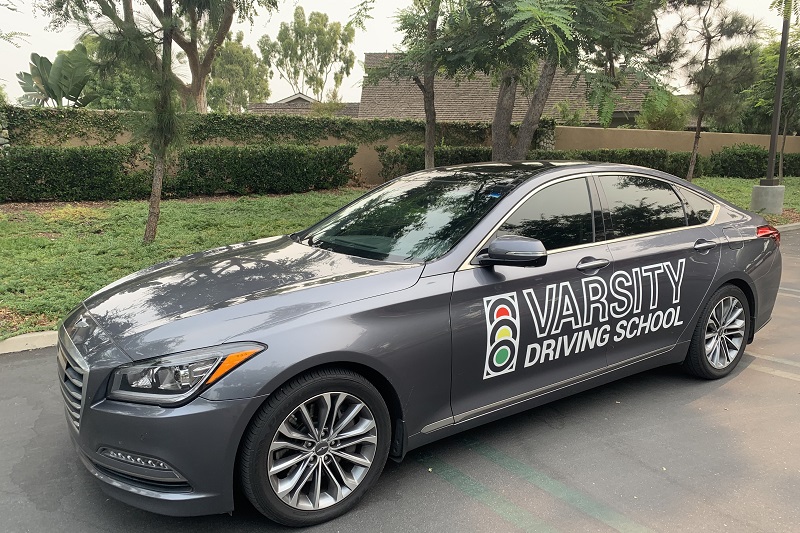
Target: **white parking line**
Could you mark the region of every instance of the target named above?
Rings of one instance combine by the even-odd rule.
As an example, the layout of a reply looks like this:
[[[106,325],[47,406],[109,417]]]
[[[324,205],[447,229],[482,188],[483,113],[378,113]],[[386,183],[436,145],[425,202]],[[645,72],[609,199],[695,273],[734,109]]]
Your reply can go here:
[[[780,285],[779,290],[780,290],[792,292],[800,294],[800,290],[781,286]]]
[[[775,370],[765,366],[751,364],[747,368],[775,376],[784,378],[800,382],[800,375],[795,374],[779,370]]]
[[[767,360],[773,362],[787,365],[791,366],[800,367],[800,362],[792,360],[777,357],[758,354],[747,351],[746,354],[757,358]]]

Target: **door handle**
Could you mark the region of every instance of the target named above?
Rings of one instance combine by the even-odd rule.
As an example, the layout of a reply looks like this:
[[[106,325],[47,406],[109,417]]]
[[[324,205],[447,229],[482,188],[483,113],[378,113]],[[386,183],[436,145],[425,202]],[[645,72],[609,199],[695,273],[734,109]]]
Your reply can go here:
[[[609,265],[611,260],[606,259],[602,259],[586,258],[579,263],[576,267],[578,270],[583,271],[599,270]]]
[[[695,242],[694,247],[695,251],[704,252],[709,251],[717,246],[717,242],[709,241],[704,239],[700,239]]]

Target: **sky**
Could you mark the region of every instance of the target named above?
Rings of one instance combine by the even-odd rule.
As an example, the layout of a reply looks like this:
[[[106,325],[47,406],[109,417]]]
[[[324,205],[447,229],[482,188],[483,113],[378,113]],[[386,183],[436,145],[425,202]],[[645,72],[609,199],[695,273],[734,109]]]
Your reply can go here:
[[[48,28],[49,18],[35,11],[31,1],[13,0],[19,12],[0,11],[0,28],[4,32],[15,31],[30,34],[16,47],[0,41],[0,82],[12,100],[23,94],[16,80],[16,73],[27,69],[30,53],[35,52],[52,60],[59,50],[71,49],[81,32],[73,26],[57,32]],[[364,73],[360,63],[366,52],[381,52],[394,50],[402,38],[394,29],[394,16],[399,9],[410,5],[411,0],[378,0],[372,12],[372,19],[366,22],[366,31],[357,32],[353,49],[359,61],[350,76],[344,80],[340,91],[343,101],[360,101],[361,83]],[[263,12],[256,17],[254,25],[234,23],[233,31],[244,31],[245,43],[257,50],[256,43],[261,36],[266,34],[274,38],[282,22],[291,20],[296,5],[302,5],[307,15],[312,11],[326,12],[332,21],[347,22],[358,0],[281,0],[278,12],[269,13]],[[781,18],[769,9],[770,0],[728,0],[728,6],[761,19],[765,25],[780,30]],[[276,101],[289,96],[293,93],[289,85],[280,80],[277,73],[271,82],[271,96],[269,101]]]

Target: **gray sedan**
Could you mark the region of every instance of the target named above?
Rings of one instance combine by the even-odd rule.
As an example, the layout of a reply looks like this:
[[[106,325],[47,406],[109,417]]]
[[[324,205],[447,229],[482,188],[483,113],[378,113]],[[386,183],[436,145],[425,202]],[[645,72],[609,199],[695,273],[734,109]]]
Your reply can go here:
[[[281,524],[304,526],[328,520],[352,508],[379,476],[388,457],[399,461],[410,450],[455,433],[658,365],[679,364],[700,378],[717,379],[730,374],[756,333],[770,320],[781,276],[780,234],[763,219],[673,176],[641,167],[573,162],[516,162],[440,168],[404,176],[375,189],[309,229],[291,235],[248,242],[190,255],[137,272],[93,294],[67,317],[59,330],[58,374],[70,433],[81,460],[110,496],[153,512],[182,516],[231,512],[237,485],[260,512]]]

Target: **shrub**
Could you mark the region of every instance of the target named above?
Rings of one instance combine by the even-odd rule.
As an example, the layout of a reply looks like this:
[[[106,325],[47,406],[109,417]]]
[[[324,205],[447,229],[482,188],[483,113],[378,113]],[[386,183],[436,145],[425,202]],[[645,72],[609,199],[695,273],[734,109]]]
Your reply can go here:
[[[376,147],[379,159],[382,165],[380,176],[386,181],[408,173],[424,169],[424,146],[401,145],[396,149],[390,150],[385,146]],[[443,166],[490,161],[492,152],[490,147],[474,147],[460,146],[456,147],[440,146],[434,149],[435,162],[437,166]]]
[[[663,170],[668,173],[684,179],[687,175],[691,157],[691,152],[671,152],[668,156],[665,168]],[[702,177],[705,173],[707,158],[698,154],[697,157],[693,177]]]
[[[349,160],[355,155],[357,148],[353,145],[341,145],[325,147],[294,145],[274,145],[270,146],[202,146],[186,148],[179,156],[178,171],[174,179],[167,180],[164,190],[177,196],[210,195],[221,193],[234,194],[294,193],[317,189],[327,189],[345,185],[353,176]]]
[[[102,147],[93,146],[70,148],[11,146],[0,158],[0,201],[68,201],[129,199],[146,197],[149,190],[149,178],[142,171],[132,171],[137,152],[131,146]]]
[[[789,176],[796,177],[800,176],[800,153],[784,153],[784,176]],[[777,171],[777,165],[776,167],[776,173]]]
[[[683,178],[687,175],[690,153],[681,152],[671,153],[662,149],[601,149],[597,150],[532,150],[528,155],[528,160],[571,160],[605,162],[635,165],[657,169]],[[386,180],[411,172],[422,169],[424,165],[424,149],[419,146],[400,145],[397,149],[389,150],[384,146],[378,147],[379,159],[383,166],[381,176]],[[441,166],[487,161],[491,159],[491,149],[484,147],[436,147],[436,165]],[[698,157],[695,174],[701,177],[703,170],[703,158]]]
[[[759,146],[747,144],[738,144],[731,146],[726,146],[719,152],[714,153],[710,158],[708,171],[711,175],[727,177],[756,178],[766,175],[768,156],[768,150]]]

